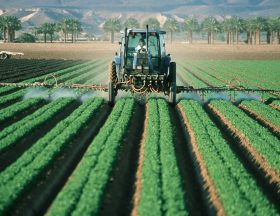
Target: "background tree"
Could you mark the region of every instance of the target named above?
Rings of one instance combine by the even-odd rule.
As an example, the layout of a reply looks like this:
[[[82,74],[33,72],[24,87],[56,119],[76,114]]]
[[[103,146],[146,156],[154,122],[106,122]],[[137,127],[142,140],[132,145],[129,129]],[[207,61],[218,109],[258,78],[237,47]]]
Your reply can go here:
[[[244,26],[244,20],[239,17],[235,16],[234,15],[231,19],[230,17],[231,22],[231,26],[233,37],[232,35],[233,42],[234,44],[234,38],[237,38],[236,39],[236,43],[239,44],[239,36],[240,32],[244,31],[245,27]],[[233,36],[235,35],[235,37]]]
[[[128,29],[139,28],[140,26],[139,21],[134,18],[131,17],[127,19],[126,20],[124,23],[124,27],[127,27]]]
[[[4,21],[5,17],[4,16],[0,16],[0,33],[5,41],[5,36],[4,35],[6,30],[5,29],[5,19]]]
[[[183,29],[188,32],[188,36],[190,44],[192,44],[193,40],[193,32],[195,32],[199,30],[199,24],[197,19],[193,17],[187,17],[184,21],[183,25]]]
[[[250,18],[246,20],[245,21],[245,28],[247,32],[247,38],[248,44],[254,44],[255,42],[254,43],[255,36],[255,32],[256,26],[255,19],[251,18]]]
[[[50,39],[51,43],[53,42],[53,38],[55,31],[56,33],[57,27],[56,23],[52,23],[46,22],[47,23],[43,23],[38,29],[37,27],[37,33],[39,34],[43,34],[44,36],[44,41],[46,44],[47,40],[47,35],[50,35]]]
[[[220,25],[216,18],[212,16],[205,18],[202,23],[202,28],[206,33],[207,31],[208,37],[208,44],[213,44],[214,42],[214,35],[216,31],[217,33],[218,29],[219,31]]]
[[[76,41],[78,37],[78,35],[82,30],[82,26],[79,20],[75,19],[69,19],[69,30],[71,33],[71,42],[74,43],[74,39]]]
[[[221,30],[225,33],[226,37],[226,42],[227,44],[231,44],[232,42],[232,33],[233,27],[232,20],[230,19],[225,19],[221,24]]]
[[[274,44],[272,43],[276,40],[274,39],[277,38],[277,33],[278,35],[278,42],[276,43],[279,43],[279,39],[280,25],[280,17],[269,17],[267,20],[267,43],[270,44]]]
[[[256,26],[255,30],[256,34],[254,35],[256,36],[255,41],[256,42],[259,44],[261,44],[261,32],[266,30],[267,22],[267,20],[263,17],[259,17],[261,16],[255,18],[255,28]]]
[[[15,38],[15,33],[16,31],[21,29],[21,22],[17,17],[13,16],[7,16],[3,18],[2,19],[2,26],[4,33],[4,39],[6,42],[6,38],[8,35],[8,42],[13,42]]]
[[[174,19],[168,18],[165,22],[163,26],[163,28],[170,32],[170,43],[174,42],[173,41],[173,33],[179,31],[179,25],[178,21],[177,21]]]
[[[106,32],[110,32],[111,34],[111,43],[114,43],[114,33],[120,31],[121,29],[121,24],[119,19],[115,18],[111,18],[111,19],[106,20],[103,26],[103,30]]]
[[[64,35],[64,43],[65,41],[65,44],[68,39],[69,27],[70,23],[70,19],[68,18],[63,18],[63,19],[59,21],[57,25],[57,29],[58,31],[62,31],[62,32]]]
[[[154,18],[150,18],[146,20],[145,20],[143,24],[144,29],[146,26],[147,25],[149,25],[149,28],[156,29],[160,29],[160,24],[158,20]]]

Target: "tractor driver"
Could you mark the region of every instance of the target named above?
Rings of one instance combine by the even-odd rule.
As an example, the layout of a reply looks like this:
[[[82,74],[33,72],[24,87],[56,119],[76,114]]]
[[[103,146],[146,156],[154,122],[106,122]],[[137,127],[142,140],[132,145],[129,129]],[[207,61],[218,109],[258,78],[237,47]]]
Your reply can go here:
[[[143,38],[141,38],[138,43],[138,44],[135,49],[136,52],[145,52],[146,50],[145,42]]]
[[[145,46],[145,42],[143,38],[140,38],[138,44],[135,48],[135,52],[136,51],[134,54],[133,59],[133,69],[136,69],[137,61],[137,53],[145,53],[147,51],[147,47]],[[149,53],[148,56],[149,59],[148,59],[150,67],[152,67],[151,58]]]

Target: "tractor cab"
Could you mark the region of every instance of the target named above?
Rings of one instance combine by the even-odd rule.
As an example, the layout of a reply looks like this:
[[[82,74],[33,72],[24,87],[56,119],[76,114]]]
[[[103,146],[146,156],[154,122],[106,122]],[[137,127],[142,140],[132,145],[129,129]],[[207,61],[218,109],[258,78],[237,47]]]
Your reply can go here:
[[[149,29],[129,29],[122,32],[122,37],[120,50],[121,60],[121,75],[125,77],[125,76],[141,74],[146,75],[162,75],[168,70],[164,70],[164,60],[167,56],[165,50],[164,36],[165,32],[159,30]]]

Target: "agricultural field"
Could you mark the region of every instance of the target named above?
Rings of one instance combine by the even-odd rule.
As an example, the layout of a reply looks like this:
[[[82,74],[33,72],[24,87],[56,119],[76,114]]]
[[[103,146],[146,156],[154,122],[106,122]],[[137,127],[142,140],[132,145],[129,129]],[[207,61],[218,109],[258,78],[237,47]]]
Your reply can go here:
[[[272,92],[247,94],[207,93],[203,95],[186,93],[179,93],[176,106],[169,105],[164,95],[149,95],[144,103],[132,94],[121,94],[112,107],[107,102],[106,93],[84,90],[33,88],[18,88],[14,86],[0,87],[0,215],[131,215],[135,216],[162,215],[280,215],[280,95]],[[208,58],[192,59],[182,56],[173,60],[177,62],[177,85],[192,86],[196,88],[219,86],[233,86],[239,88],[247,88],[280,90],[280,61],[273,59],[252,59],[255,55],[259,57],[263,55],[261,50],[248,54],[250,58],[243,60],[234,57],[236,51],[226,51],[233,59],[223,59],[216,55]],[[103,85],[107,83],[107,70],[111,57],[103,52],[90,60],[77,57],[66,59],[59,58],[60,52],[53,59],[33,58],[11,59],[0,63],[0,82],[17,82],[30,83],[47,81],[52,84],[56,82]]]

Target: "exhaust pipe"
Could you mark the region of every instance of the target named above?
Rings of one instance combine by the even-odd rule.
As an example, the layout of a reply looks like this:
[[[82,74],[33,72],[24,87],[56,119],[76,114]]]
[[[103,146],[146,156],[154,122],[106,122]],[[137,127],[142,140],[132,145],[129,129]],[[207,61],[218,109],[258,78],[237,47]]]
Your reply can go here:
[[[148,51],[148,35],[149,27],[150,26],[146,25],[146,48]]]

